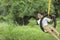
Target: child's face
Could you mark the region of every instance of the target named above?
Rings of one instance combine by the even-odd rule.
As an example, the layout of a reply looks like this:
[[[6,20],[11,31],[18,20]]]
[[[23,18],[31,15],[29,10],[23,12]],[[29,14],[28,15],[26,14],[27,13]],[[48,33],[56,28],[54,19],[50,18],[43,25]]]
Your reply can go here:
[[[43,17],[44,16],[38,13],[38,15],[37,15],[39,19]]]

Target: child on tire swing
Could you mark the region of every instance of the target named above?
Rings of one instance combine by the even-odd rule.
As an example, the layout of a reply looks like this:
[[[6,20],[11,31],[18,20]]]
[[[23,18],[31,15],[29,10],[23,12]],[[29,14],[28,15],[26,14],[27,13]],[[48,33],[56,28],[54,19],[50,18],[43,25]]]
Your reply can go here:
[[[50,27],[48,26],[48,22],[54,21],[52,19],[45,17],[44,16],[44,14],[39,12],[38,11],[37,17],[38,15],[39,20],[37,21],[40,26],[40,22],[42,18],[44,17],[43,21],[42,20],[42,25],[45,33],[46,32],[47,32],[54,36],[57,40],[60,40],[57,36],[59,36],[60,34],[57,30],[56,32],[56,29],[52,27]],[[53,31],[52,32],[52,30],[53,30]]]

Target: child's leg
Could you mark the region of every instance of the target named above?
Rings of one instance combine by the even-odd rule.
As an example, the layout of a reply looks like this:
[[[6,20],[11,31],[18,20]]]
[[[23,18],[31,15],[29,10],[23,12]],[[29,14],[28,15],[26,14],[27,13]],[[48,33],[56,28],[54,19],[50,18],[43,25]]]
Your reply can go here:
[[[59,32],[55,29],[52,27],[51,26],[52,32],[53,32],[59,36]]]
[[[48,32],[58,40],[60,40],[51,30],[48,30]]]
[[[51,30],[51,28],[50,28],[46,26],[47,27],[43,27],[44,29],[45,30],[55,37],[57,40],[60,40]]]

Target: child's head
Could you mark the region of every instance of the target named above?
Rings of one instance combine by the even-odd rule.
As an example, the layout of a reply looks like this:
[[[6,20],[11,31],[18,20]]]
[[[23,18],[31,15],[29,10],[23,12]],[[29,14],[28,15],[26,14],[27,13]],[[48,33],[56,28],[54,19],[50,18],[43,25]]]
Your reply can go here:
[[[44,17],[44,14],[40,12],[39,11],[37,15],[39,19]]]

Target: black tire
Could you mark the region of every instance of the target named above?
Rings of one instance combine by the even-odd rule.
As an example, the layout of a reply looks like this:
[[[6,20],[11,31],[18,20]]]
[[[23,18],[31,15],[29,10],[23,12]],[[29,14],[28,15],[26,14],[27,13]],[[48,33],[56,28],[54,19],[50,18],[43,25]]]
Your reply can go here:
[[[53,23],[54,23],[53,27],[56,28],[56,17],[51,15],[50,14],[50,18],[53,19]],[[43,32],[44,32],[44,29],[42,25],[42,20],[43,22],[44,17],[47,17],[45,16],[41,19],[40,23],[40,27]]]

